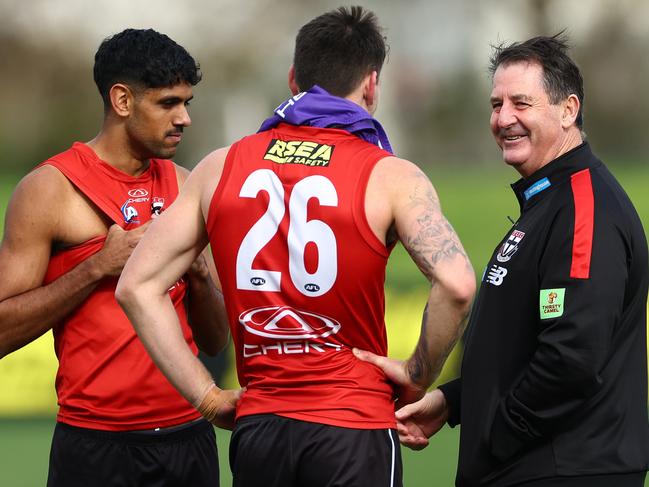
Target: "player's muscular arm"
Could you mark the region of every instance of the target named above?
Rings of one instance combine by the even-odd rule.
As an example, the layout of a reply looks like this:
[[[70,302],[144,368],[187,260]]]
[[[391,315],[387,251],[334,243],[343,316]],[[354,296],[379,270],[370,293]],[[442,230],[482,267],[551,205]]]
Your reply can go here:
[[[188,271],[188,317],[195,341],[200,349],[210,355],[216,355],[226,346],[229,340],[229,325],[223,295],[217,284],[216,272],[209,249],[207,247],[194,262]]]
[[[224,391],[214,386],[213,380],[209,373],[191,351],[184,339],[177,316],[167,290],[191,266],[208,242],[201,208],[202,192],[207,187],[214,188],[221,174],[212,163],[222,161],[220,157],[211,155],[199,165],[188,179],[176,201],[156,219],[125,267],[117,287],[116,298],[125,311],[152,359],[168,379],[185,398],[197,407],[203,415],[219,426],[232,427],[234,408],[240,391]]]
[[[57,170],[46,166],[35,171],[24,178],[17,187],[12,197],[7,210],[3,240],[0,246],[0,346],[0,358],[18,349],[37,338],[58,323],[77,307],[90,293],[105,275],[118,275],[126,259],[139,239],[139,232],[124,232],[118,227],[112,229],[102,250],[50,284],[42,286],[49,260],[52,246],[57,239],[61,221],[66,215],[68,183]]]
[[[408,373],[413,383],[426,388],[435,380],[451,350],[464,329],[475,290],[475,276],[469,260],[456,233],[442,212],[439,199],[431,183],[419,168],[413,165],[407,171],[404,167],[403,177],[400,181],[401,197],[397,196],[394,204],[395,227],[400,239],[415,263],[431,283],[431,289],[422,320],[422,330],[414,353],[406,363]]]
[[[210,355],[215,355],[227,345],[229,338],[229,326],[222,293],[220,289],[219,281],[210,251],[207,246],[192,264],[187,272],[188,290],[187,302],[188,306],[188,317],[195,342],[201,350]],[[187,170],[177,165],[177,169],[179,188],[183,185],[189,174]]]
[[[405,160],[390,157],[378,162],[369,181],[366,199],[366,212],[371,226],[378,237],[388,240],[400,239],[413,260],[432,285],[424,313],[420,335],[415,351],[405,363],[356,350],[357,357],[369,361],[382,368],[388,377],[397,387],[396,392],[402,405],[420,399],[438,375],[447,357],[463,330],[475,289],[475,277],[469,260],[454,230],[442,213],[437,195],[430,181],[417,166]]]

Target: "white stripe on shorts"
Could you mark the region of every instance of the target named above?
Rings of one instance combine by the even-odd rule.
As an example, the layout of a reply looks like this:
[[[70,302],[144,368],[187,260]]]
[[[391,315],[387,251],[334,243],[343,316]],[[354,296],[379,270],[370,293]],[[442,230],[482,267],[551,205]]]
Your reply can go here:
[[[390,487],[394,487],[395,464],[395,456],[396,454],[395,449],[395,445],[394,440],[392,436],[392,432],[389,428],[387,431],[389,439],[390,439],[391,447],[391,466],[390,483]]]

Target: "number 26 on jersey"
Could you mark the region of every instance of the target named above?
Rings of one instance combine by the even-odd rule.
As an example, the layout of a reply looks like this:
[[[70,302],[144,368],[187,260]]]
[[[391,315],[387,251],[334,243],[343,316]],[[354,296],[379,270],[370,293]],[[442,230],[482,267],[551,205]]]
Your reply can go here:
[[[288,201],[288,213],[289,223],[287,235],[289,272],[292,283],[303,295],[315,297],[323,295],[332,288],[337,276],[337,254],[336,239],[333,231],[325,222],[315,219],[307,220],[307,205],[310,199],[315,198],[321,206],[338,206],[338,197],[334,186],[330,180],[320,175],[312,175],[304,178],[294,185]],[[260,191],[266,191],[269,196],[268,206],[264,214],[257,220],[244,237],[237,254],[236,271],[237,289],[276,292],[281,291],[282,272],[264,269],[253,269],[252,265],[255,258],[262,249],[276,234],[287,210],[284,200],[284,188],[278,176],[269,169],[260,169],[251,173],[244,182],[239,194],[240,198],[256,198]],[[318,256],[317,269],[312,273],[305,268],[305,248],[309,242],[316,244]]]

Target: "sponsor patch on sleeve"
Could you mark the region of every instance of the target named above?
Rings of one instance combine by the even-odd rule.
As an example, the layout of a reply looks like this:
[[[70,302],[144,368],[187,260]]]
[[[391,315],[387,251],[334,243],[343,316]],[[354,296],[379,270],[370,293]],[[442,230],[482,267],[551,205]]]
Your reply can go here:
[[[560,288],[556,289],[544,289],[540,290],[540,319],[544,319],[557,318],[562,316],[564,312],[564,304],[565,288]]]

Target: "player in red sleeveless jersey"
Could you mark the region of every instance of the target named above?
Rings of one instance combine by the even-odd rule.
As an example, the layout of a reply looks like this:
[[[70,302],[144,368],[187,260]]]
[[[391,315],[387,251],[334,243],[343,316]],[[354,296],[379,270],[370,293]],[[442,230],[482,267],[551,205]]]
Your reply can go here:
[[[20,182],[9,204],[0,257],[0,357],[53,329],[59,366],[56,382],[59,410],[52,445],[48,486],[177,485],[208,486],[219,485],[219,469],[213,428],[171,385],[152,362],[113,295],[121,269],[151,221],[172,203],[189,172],[170,161],[185,129],[191,123],[186,107],[201,76],[197,64],[187,51],[166,36],[151,30],[128,29],[104,41],[95,55],[94,76],[105,106],[105,118],[100,133],[88,143],[75,143],[70,149],[47,160]],[[188,272],[167,288],[174,312],[182,324],[181,340],[196,354],[195,340],[207,352],[215,354],[228,340],[222,297],[214,284],[205,258],[198,255]]]
[[[453,229],[442,214],[432,183],[413,163],[393,156],[386,134],[373,116],[379,97],[378,77],[387,51],[374,14],[356,7],[329,12],[304,25],[297,36],[294,63],[289,72],[289,85],[294,96],[279,106],[258,132],[207,156],[190,176],[178,200],[153,225],[128,262],[117,288],[118,298],[151,354],[182,394],[217,424],[227,424],[221,415],[231,407],[230,391],[220,391],[181,339],[178,320],[165,289],[181,275],[209,239],[222,286],[236,351],[238,377],[245,391],[237,407],[237,418],[229,450],[235,486],[401,485],[401,462],[395,430],[394,396],[403,404],[419,399],[434,380],[461,330],[476,285],[472,268]],[[384,317],[384,284],[387,259],[396,242],[400,240],[432,285],[419,341],[396,383],[390,383],[378,367],[357,359],[352,350],[386,351],[387,345]],[[174,240],[166,238],[173,228]]]

